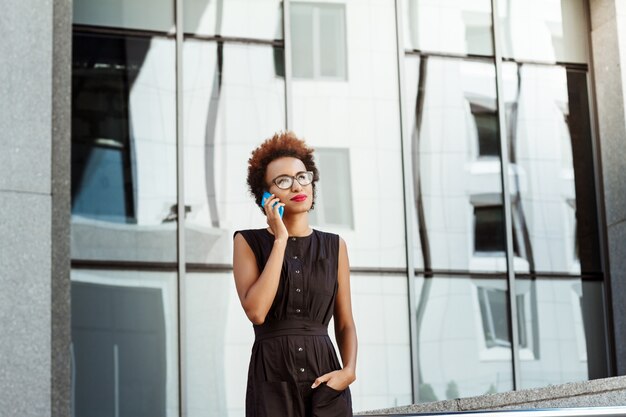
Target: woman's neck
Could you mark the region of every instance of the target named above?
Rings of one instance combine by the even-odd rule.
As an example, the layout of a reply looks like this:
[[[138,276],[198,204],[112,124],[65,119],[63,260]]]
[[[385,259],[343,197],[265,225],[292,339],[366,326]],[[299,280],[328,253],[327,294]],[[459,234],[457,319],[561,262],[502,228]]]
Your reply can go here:
[[[302,213],[292,214],[289,216],[283,218],[283,221],[287,229],[290,236],[306,236],[310,234],[311,230],[308,219],[308,212],[304,212]]]

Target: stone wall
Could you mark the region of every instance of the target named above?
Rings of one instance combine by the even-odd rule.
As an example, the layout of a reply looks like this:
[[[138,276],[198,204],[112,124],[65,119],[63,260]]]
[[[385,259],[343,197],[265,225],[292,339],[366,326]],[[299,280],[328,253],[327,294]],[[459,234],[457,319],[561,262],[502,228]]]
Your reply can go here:
[[[591,407],[609,407],[626,405],[626,377],[609,378],[551,386],[543,388],[516,391],[428,403],[355,413],[355,415],[385,415],[417,413],[454,412],[488,410],[517,409]]]
[[[592,60],[592,70],[597,111],[597,132],[604,192],[603,205],[606,225],[607,247],[604,251],[607,255],[608,268],[607,272],[612,308],[609,312],[613,321],[613,329],[609,329],[609,334],[613,335],[615,343],[609,343],[615,346],[614,356],[615,360],[614,369],[617,375],[626,375],[626,305],[625,301],[626,289],[626,127],[624,83],[626,78],[626,4],[623,0],[590,0]]]
[[[69,236],[71,67],[71,0],[21,0],[17,1],[2,1],[0,53],[0,189],[0,322],[2,333],[0,340],[0,415],[28,417],[69,416],[70,350]]]

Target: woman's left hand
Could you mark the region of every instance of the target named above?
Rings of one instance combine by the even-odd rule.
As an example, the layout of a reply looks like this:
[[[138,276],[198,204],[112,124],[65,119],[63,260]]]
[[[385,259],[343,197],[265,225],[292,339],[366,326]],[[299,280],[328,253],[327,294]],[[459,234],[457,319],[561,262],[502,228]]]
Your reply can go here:
[[[320,384],[325,383],[331,388],[337,391],[342,391],[346,389],[350,384],[356,380],[355,373],[347,369],[340,370],[336,370],[320,376],[315,380],[311,388],[317,388]]]

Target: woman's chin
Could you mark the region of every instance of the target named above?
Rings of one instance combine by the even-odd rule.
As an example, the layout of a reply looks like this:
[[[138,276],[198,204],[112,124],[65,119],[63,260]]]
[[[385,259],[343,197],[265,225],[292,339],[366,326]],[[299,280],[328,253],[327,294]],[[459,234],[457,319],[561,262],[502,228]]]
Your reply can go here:
[[[310,206],[306,206],[302,205],[303,206],[289,207],[290,208],[285,207],[285,215],[300,215],[304,213],[308,213],[310,209]]]

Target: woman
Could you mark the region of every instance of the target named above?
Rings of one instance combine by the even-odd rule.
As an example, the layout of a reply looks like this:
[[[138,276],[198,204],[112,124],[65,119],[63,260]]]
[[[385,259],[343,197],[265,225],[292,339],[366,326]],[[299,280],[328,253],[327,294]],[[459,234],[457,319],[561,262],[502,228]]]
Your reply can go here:
[[[313,150],[291,132],[277,134],[253,151],[249,162],[247,183],[256,203],[260,205],[265,190],[272,194],[261,208],[267,219],[268,228],[237,231],[234,235],[234,277],[239,298],[247,316],[254,325],[255,337],[249,368],[246,401],[246,417],[352,417],[351,395],[348,387],[356,378],[357,337],[352,314],[347,250],[345,242],[338,235],[311,229],[307,213],[314,207],[315,184],[319,177],[313,158]],[[336,338],[343,363],[342,368],[327,332],[328,323],[333,315]]]

